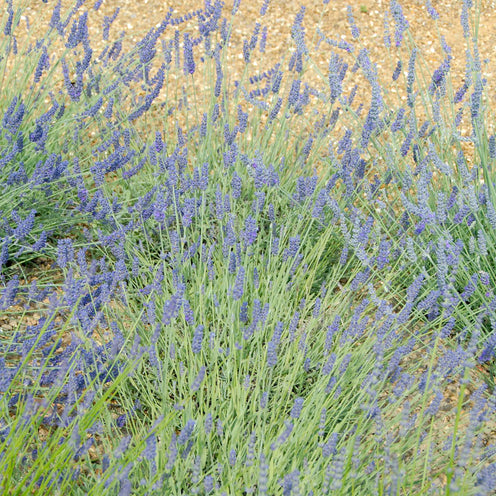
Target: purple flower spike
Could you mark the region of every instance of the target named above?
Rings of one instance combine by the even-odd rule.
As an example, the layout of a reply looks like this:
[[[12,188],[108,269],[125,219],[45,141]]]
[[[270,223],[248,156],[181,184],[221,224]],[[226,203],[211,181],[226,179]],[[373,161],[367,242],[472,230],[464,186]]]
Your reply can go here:
[[[104,17],[103,30],[103,39],[108,42],[109,37],[109,33],[111,25],[116,18],[119,13],[120,9],[120,7],[118,7],[114,12],[112,16],[111,17],[107,16]]]
[[[42,54],[38,63],[35,73],[34,80],[36,84],[40,81],[43,71],[50,68],[49,56],[48,55],[46,46],[42,46]]]
[[[185,76],[194,74],[196,66],[195,65],[193,51],[193,44],[190,38],[189,33],[184,33],[184,67],[183,69]]]
[[[246,246],[252,245],[256,240],[258,231],[258,227],[255,219],[251,215],[246,218],[245,223],[245,228],[243,232]]]
[[[436,10],[432,5],[430,0],[426,0],[426,8],[429,14],[433,20],[438,20],[440,16],[439,17],[439,13]]]
[[[24,220],[18,220],[18,225],[14,231],[14,235],[17,240],[20,241],[24,240],[32,230],[34,226],[34,222],[35,216],[37,212],[33,209]]]
[[[243,294],[245,271],[244,267],[241,266],[238,271],[232,292],[232,296],[235,301],[237,301],[241,299],[243,295]]]
[[[71,238],[70,240],[68,237],[67,239],[63,239],[58,241],[58,254],[57,263],[61,268],[65,268],[74,258],[74,250]]]
[[[264,1],[261,8],[260,12],[260,16],[264,16],[266,14],[270,1],[271,0],[264,0]]]
[[[177,438],[177,445],[181,446],[182,445],[183,445],[188,441],[192,434],[196,423],[193,419],[189,419],[186,424],[185,426]]]
[[[401,6],[397,1],[393,0],[391,3],[391,14],[394,19],[396,24],[395,35],[395,43],[397,47],[401,46],[403,38],[403,34],[409,27],[409,23],[406,19],[403,14],[403,10]]]
[[[354,19],[354,17],[352,12],[352,8],[349,4],[347,7],[347,15],[351,30],[353,38],[357,40],[360,36],[360,31]]]
[[[8,17],[7,21],[4,28],[4,35],[6,36],[10,36],[11,34],[14,15],[13,5],[12,4],[12,0],[9,0],[7,9]]]
[[[301,413],[302,407],[304,402],[304,398],[299,397],[295,399],[294,404],[291,411],[290,416],[295,419],[298,419]]]
[[[268,474],[269,466],[265,459],[265,455],[261,452],[260,459],[259,478],[258,487],[259,495],[263,495],[267,494]]]
[[[195,378],[191,386],[191,390],[192,392],[196,392],[200,387],[205,375],[206,367],[202,366],[198,374]]]
[[[194,354],[200,353],[202,348],[203,335],[204,327],[203,325],[199,325],[196,329],[194,335],[192,345],[192,349]]]
[[[290,435],[293,429],[294,425],[292,422],[286,421],[285,422],[285,429],[275,442],[271,444],[270,448],[273,452],[276,449],[285,442],[286,442]]]

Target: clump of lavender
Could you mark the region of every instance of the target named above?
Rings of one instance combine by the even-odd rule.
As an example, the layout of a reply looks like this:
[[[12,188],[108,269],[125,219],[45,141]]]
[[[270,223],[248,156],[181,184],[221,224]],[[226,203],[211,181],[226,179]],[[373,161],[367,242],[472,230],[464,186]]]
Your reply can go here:
[[[375,60],[360,44],[360,20],[348,9],[353,45],[318,32],[330,65],[321,87],[306,78],[314,48],[308,41],[304,8],[300,9],[291,28],[292,56],[260,71],[254,63],[272,39],[263,22],[271,3],[264,1],[250,37],[237,48],[230,41],[240,1],[228,12],[217,0],[179,17],[172,10],[127,53],[111,33],[119,11],[104,19],[103,34],[108,43],[102,54],[94,54],[87,24],[92,13],[79,2],[66,14],[57,3],[45,38],[29,48],[15,45],[17,24],[12,2],[7,2],[1,48],[14,60],[23,55],[22,85],[9,85],[16,72],[5,71],[0,180],[7,194],[1,199],[0,266],[4,284],[0,294],[0,312],[17,324],[1,330],[0,434],[2,490],[22,494],[42,491],[135,494],[147,493],[246,494],[340,494],[408,491],[487,494],[494,490],[494,453],[487,435],[495,405],[489,371],[494,357],[494,244],[496,206],[490,170],[496,155],[495,137],[486,130],[480,56],[475,42],[470,45],[465,85],[452,91],[450,47],[441,39],[444,61],[428,78],[420,77],[422,61],[400,3],[392,1],[386,14],[395,36],[384,37],[392,58],[391,83],[405,86],[406,105],[389,102]],[[471,167],[462,147],[458,126],[466,113],[479,163]],[[245,69],[233,79],[224,64],[234,47],[243,58]],[[29,263],[43,255],[52,267],[42,280],[31,277]],[[463,2],[461,29],[469,41],[472,2]],[[358,72],[366,83],[366,99],[348,84]],[[66,51],[52,63],[50,49],[59,42]],[[398,59],[403,44],[410,50],[409,60]],[[206,85],[205,99],[197,90],[200,81]],[[158,108],[162,119],[149,119]],[[455,402],[445,391],[455,389]],[[444,146],[454,140],[456,151]],[[64,87],[55,89],[56,76]]]

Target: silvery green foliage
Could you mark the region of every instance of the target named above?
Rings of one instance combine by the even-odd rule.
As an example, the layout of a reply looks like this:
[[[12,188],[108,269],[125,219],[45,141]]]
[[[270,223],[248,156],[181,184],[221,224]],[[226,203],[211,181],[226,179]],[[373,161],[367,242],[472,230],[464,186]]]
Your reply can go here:
[[[270,27],[262,25],[271,3],[262,2],[259,21],[240,47],[246,75],[233,82],[225,62],[240,1],[227,16],[221,1],[206,1],[204,7],[177,17],[172,10],[126,54],[112,30],[120,9],[103,20],[102,33],[108,44],[101,54],[94,53],[88,27],[91,14],[80,1],[67,13],[56,3],[46,37],[30,47],[17,46],[18,19],[9,0],[3,21],[2,49],[8,58],[24,57],[27,77],[18,85],[7,70],[2,89],[0,144],[0,311],[16,322],[0,337],[2,489],[19,494],[47,491],[69,494],[74,487],[92,494],[185,494],[350,494],[432,489],[428,466],[447,477],[443,490],[487,494],[495,490],[494,452],[484,436],[493,413],[494,311],[496,198],[491,174],[496,154],[495,138],[485,127],[484,79],[476,42],[468,51],[464,85],[451,88],[451,48],[441,39],[443,62],[427,77],[420,77],[420,51],[409,42],[409,25],[399,1],[388,4],[385,46],[408,47],[409,60],[394,59],[388,81],[380,81],[377,62],[360,43],[360,19],[347,9],[353,44],[316,31],[330,63],[321,87],[305,78],[313,55],[303,6],[291,26],[292,55],[258,71],[254,63],[271,41]],[[205,102],[177,90],[177,101],[163,99],[171,79],[192,83],[203,70],[215,76]],[[457,128],[468,117],[479,162],[471,167]],[[369,84],[366,102],[354,103],[357,87],[345,92],[358,70]],[[469,43],[474,6],[467,0],[461,5],[461,31]],[[408,104],[399,108],[388,100],[386,86],[403,84]],[[28,280],[30,264],[44,256],[50,262],[44,278]],[[142,122],[158,109],[165,125],[142,133]],[[446,412],[453,431],[435,430],[441,412]],[[68,49],[59,59],[49,51],[55,38]],[[459,403],[451,404],[444,391],[456,383]],[[474,382],[474,369],[483,370],[487,384]],[[419,123],[418,110],[425,100],[428,119]],[[50,429],[51,440],[40,441],[39,426]],[[50,87],[57,77],[64,86],[58,92]],[[439,18],[430,2],[425,2],[430,17]],[[457,150],[447,150],[447,135]],[[312,99],[321,107],[313,116]],[[36,323],[25,317],[36,311]]]

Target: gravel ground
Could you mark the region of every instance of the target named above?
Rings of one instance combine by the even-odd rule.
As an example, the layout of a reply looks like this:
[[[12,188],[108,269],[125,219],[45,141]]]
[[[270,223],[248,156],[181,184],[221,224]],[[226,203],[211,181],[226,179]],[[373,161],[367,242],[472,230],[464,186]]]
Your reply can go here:
[[[377,64],[377,69],[381,82],[389,81],[399,58],[403,61],[403,71],[406,76],[409,55],[404,42],[400,48],[387,49],[384,45],[384,13],[389,6],[389,0],[330,0],[326,6],[321,0],[271,0],[266,16],[260,17],[261,0],[242,0],[231,38],[231,45],[224,75],[232,81],[240,76],[245,66],[242,54],[243,40],[250,39],[257,21],[268,28],[267,48],[264,54],[255,53],[249,73],[263,72],[278,63],[289,46],[291,50],[294,45],[291,39],[291,26],[302,5],[305,9],[306,42],[313,60],[305,68],[304,81],[315,87],[325,89],[327,82],[326,75],[332,47],[321,42],[318,49],[318,28],[329,38],[353,42],[346,6],[351,5],[356,24],[361,32],[357,48],[367,47],[371,60]],[[426,74],[431,74],[441,63],[444,56],[440,42],[442,35],[452,50],[452,73],[454,92],[463,84],[466,60],[465,56],[466,44],[460,22],[461,0],[431,0],[440,17],[436,23],[431,19],[422,0],[399,1],[420,53],[417,65],[425,63]],[[102,39],[104,17],[112,17],[117,8],[119,13],[110,30],[110,40],[116,40],[124,31],[123,47],[125,51],[131,48],[153,27],[159,25],[171,8],[175,17],[204,7],[204,2],[195,0],[178,1],[166,0],[104,0],[97,12],[93,8],[96,0],[86,0],[80,11],[89,10],[90,43],[95,55],[100,54],[107,42]],[[496,102],[495,66],[493,56],[496,49],[496,0],[479,0],[481,15],[478,33],[480,57],[483,62],[483,75],[487,80],[486,91],[491,104]],[[14,0],[14,5],[28,4],[19,31],[18,42],[22,44],[22,33],[34,41],[48,31],[52,11],[57,1],[48,0],[46,5],[36,0]],[[348,94],[354,84],[360,85],[355,102],[363,101],[367,109],[370,101],[370,88],[359,71],[351,77],[345,77],[344,94]],[[385,97],[399,106],[406,103],[404,84],[389,87]],[[155,104],[166,99],[164,90],[151,108],[150,118],[160,120],[166,112]],[[208,85],[198,70],[191,82],[198,94]],[[181,30],[188,30],[194,36],[198,34],[196,20],[179,25]],[[173,93],[181,94],[184,77],[174,89],[174,73],[168,81]],[[70,0],[61,0],[63,19],[74,3]],[[470,135],[469,122],[464,120],[460,127],[461,135]],[[469,144],[462,143],[468,161],[472,161],[473,151]],[[341,50],[336,51],[352,66],[355,59]],[[227,0],[224,7],[224,16],[229,17],[233,1]],[[52,57],[64,50],[63,46],[51,46]],[[340,118],[335,133],[340,137],[343,124]],[[162,62],[156,57],[157,67]],[[170,91],[167,97],[173,103]]]
[[[242,40],[250,36],[257,21],[268,27],[268,43],[265,57],[254,62],[254,66],[276,62],[288,45],[292,23],[301,6],[305,6],[305,25],[309,39],[315,40],[315,29],[318,25],[329,38],[353,41],[347,18],[347,6],[352,5],[354,18],[361,31],[360,42],[370,50],[372,60],[377,62],[379,71],[383,69],[387,71],[396,64],[396,56],[388,54],[384,46],[384,12],[390,3],[383,0],[332,0],[325,6],[321,0],[271,0],[266,16],[260,17],[261,0],[242,0],[235,29],[232,38],[233,51],[237,56],[230,61],[230,67],[241,70],[244,65],[242,58]],[[90,23],[90,36],[92,48],[98,53],[106,46],[102,36],[102,24],[105,16],[112,16],[116,9],[120,9],[119,14],[112,25],[110,38],[117,38],[122,31],[126,32],[125,45],[129,46],[140,40],[152,26],[158,25],[172,7],[176,16],[204,7],[203,1],[140,0],[103,0],[98,12],[93,11],[94,0],[88,0],[81,8],[91,10]],[[443,59],[439,43],[439,35],[443,35],[452,49],[454,74],[463,75],[465,68],[465,52],[466,46],[459,20],[462,0],[432,0],[432,4],[440,15],[437,25],[430,17],[422,0],[405,1],[400,2],[418,46],[430,67],[435,69]],[[479,47],[482,60],[492,58],[496,49],[496,0],[482,0],[479,36]],[[27,0],[26,13],[31,24],[30,31],[35,38],[46,32],[55,0],[47,0],[47,6],[36,0]],[[494,60],[485,66],[484,75],[488,80],[489,95],[492,100],[496,97],[494,79]],[[325,71],[328,64],[327,51],[322,51],[314,55],[318,67]],[[62,12],[68,12],[73,2],[69,0],[61,0]],[[226,17],[232,8],[232,1],[228,0],[224,8]],[[15,0],[14,5],[22,4],[24,0]]]

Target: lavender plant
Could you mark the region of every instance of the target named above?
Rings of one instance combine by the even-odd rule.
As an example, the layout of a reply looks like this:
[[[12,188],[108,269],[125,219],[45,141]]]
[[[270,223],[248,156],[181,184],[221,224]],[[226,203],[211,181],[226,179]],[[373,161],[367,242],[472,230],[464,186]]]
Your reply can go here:
[[[393,102],[368,51],[361,46],[360,28],[349,7],[348,18],[354,43],[346,43],[316,29],[317,48],[306,34],[304,6],[290,29],[292,52],[261,73],[253,63],[271,41],[264,19],[271,2],[264,1],[250,38],[236,48],[229,46],[240,2],[228,10],[220,0],[177,18],[172,10],[129,51],[123,51],[123,36],[110,42],[99,56],[92,51],[84,0],[66,12],[56,3],[46,37],[20,48],[15,39],[22,11],[9,0],[3,19],[1,181],[1,316],[13,323],[1,331],[0,485],[5,493],[96,494],[489,494],[495,490],[492,434],[495,402],[490,366],[494,361],[494,188],[491,168],[496,155],[477,46],[477,7],[464,0],[460,25],[469,47],[465,83],[455,93],[450,75],[451,49],[442,41],[444,61],[434,72],[425,65],[400,4],[392,0],[386,13],[394,28],[394,45],[386,32],[385,47],[394,61],[405,43],[409,59],[392,63],[392,80],[405,86],[406,102]],[[328,74],[320,74],[312,59],[312,50],[325,50],[329,59]],[[238,47],[245,63],[240,74],[228,66],[230,52]],[[472,135],[465,139],[458,131],[464,111],[470,114]],[[471,141],[475,151],[471,168],[462,144]],[[52,268],[40,279],[35,267],[47,259]],[[116,15],[104,20],[103,35],[107,41]],[[362,89],[350,88],[349,79],[363,78]],[[307,76],[314,70],[323,78],[320,86]],[[51,58],[49,50],[61,45],[63,54]],[[435,21],[437,13],[428,1],[426,6]]]

